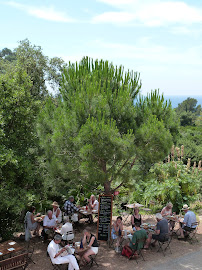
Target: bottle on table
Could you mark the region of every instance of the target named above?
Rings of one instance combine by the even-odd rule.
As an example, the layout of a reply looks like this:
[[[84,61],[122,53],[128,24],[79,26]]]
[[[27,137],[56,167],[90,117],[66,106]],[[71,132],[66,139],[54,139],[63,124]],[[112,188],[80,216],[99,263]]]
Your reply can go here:
[[[83,245],[82,238],[80,244],[80,249],[83,249]]]

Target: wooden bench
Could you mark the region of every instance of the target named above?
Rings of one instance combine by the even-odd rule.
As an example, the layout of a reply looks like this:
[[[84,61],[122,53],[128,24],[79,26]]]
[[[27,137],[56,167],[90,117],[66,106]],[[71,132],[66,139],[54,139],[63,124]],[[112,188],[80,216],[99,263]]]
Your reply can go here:
[[[0,261],[0,270],[9,270],[18,268],[23,267],[21,268],[25,269],[27,265],[27,262],[28,254],[26,253],[22,254]]]

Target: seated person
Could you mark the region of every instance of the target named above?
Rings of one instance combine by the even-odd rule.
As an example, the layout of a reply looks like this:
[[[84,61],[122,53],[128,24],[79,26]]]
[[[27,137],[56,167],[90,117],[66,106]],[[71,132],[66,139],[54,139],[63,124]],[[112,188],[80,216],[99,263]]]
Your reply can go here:
[[[74,269],[78,270],[79,268],[76,258],[72,255],[65,255],[64,257],[62,253],[66,251],[66,248],[61,248],[59,244],[60,244],[62,238],[61,235],[57,234],[54,236],[54,240],[51,241],[48,246],[47,251],[53,264],[69,264],[68,269],[68,270],[72,270]]]
[[[89,208],[90,210],[94,210],[98,211],[99,205],[99,203],[96,199],[94,195],[91,195],[90,199],[89,200]]]
[[[74,213],[75,213],[79,211],[79,208],[74,205],[74,197],[72,196],[70,196],[68,200],[67,199],[64,205],[65,214],[67,217],[68,215],[70,219],[71,217]]]
[[[118,252],[119,252],[120,241],[122,236],[123,226],[122,217],[120,216],[119,215],[114,223],[113,222],[111,234],[112,239],[116,239],[117,240],[116,242],[116,246],[115,251]]]
[[[60,231],[61,236],[62,234],[62,239],[66,241],[69,241],[74,239],[73,227],[71,223],[70,222],[66,222],[62,227]]]
[[[167,205],[162,209],[161,214],[163,217],[166,216],[170,215],[171,217],[172,213],[172,209],[173,205],[170,201],[168,204],[167,202]]]
[[[52,204],[53,208],[53,215],[55,215],[57,220],[57,223],[61,223],[62,221],[62,213],[57,202],[55,200]]]
[[[140,214],[139,213],[139,208],[137,207],[134,208],[134,214],[131,216],[131,220],[132,228],[135,232],[135,223],[138,222],[139,222],[141,226],[142,222],[142,219]]]
[[[54,216],[51,210],[48,210],[46,215],[43,220],[43,228],[42,235],[44,238],[44,240],[47,240],[48,239],[48,235],[52,233],[53,233],[53,231],[56,227],[57,223],[56,220],[57,222],[55,215]]]
[[[96,255],[98,252],[98,245],[99,247],[96,237],[90,232],[90,228],[87,227],[84,231],[84,236],[82,240],[83,245],[87,244],[88,249],[86,250],[82,256],[82,261],[84,265],[90,262],[92,260],[88,257],[91,255]]]
[[[125,245],[125,249],[126,247],[129,251],[134,252],[134,256],[135,258],[138,254],[137,251],[143,248],[146,240],[148,237],[146,231],[140,228],[140,224],[139,222],[135,222],[135,231],[133,235],[132,239],[129,244]]]
[[[34,218],[38,216],[39,214],[40,216],[39,212],[37,215],[34,215],[34,214],[36,210],[37,209],[33,206],[32,206],[28,209],[30,210],[26,213],[24,222],[25,224],[25,240],[28,241],[32,237],[30,231],[34,230],[34,235],[39,235],[39,233],[40,223],[35,221]]]
[[[180,239],[185,238],[186,234],[186,232],[189,232],[195,229],[196,227],[196,225],[191,226],[193,225],[191,224],[196,222],[196,216],[194,212],[189,210],[189,208],[187,204],[185,204],[182,209],[185,213],[184,219],[182,223],[180,223],[180,236],[177,238]]]
[[[99,205],[99,203],[96,199],[94,195],[91,195],[90,199],[87,201],[89,202],[88,206],[90,210],[94,210],[98,211]],[[91,224],[93,222],[93,218],[91,213],[89,216],[89,220]]]
[[[155,245],[157,241],[162,241],[162,242],[167,240],[169,228],[168,227],[168,221],[162,217],[163,216],[159,213],[157,213],[156,216],[157,221],[157,225],[156,229],[155,234],[149,234],[148,238],[146,242],[145,248],[148,248],[153,238],[154,242],[153,241],[152,246],[156,246]]]
[[[170,201],[168,204],[167,202],[167,205],[162,209],[161,214],[163,217],[170,216],[171,216],[175,213],[172,213],[172,209],[173,205]],[[171,220],[169,222],[169,229],[172,230],[174,228],[175,224],[175,222]]]

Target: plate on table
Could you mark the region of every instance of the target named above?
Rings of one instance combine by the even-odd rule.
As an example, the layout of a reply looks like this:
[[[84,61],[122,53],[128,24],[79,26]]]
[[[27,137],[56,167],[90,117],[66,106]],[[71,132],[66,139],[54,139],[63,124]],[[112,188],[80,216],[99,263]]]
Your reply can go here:
[[[8,251],[14,251],[16,249],[14,248],[8,248]]]
[[[154,229],[148,229],[149,232],[154,232]]]
[[[39,221],[43,219],[40,217],[35,217],[35,221]]]
[[[132,234],[128,234],[127,236],[131,241],[133,236]]]
[[[17,243],[13,241],[14,242],[10,242],[7,244],[11,245],[15,245]]]
[[[92,210],[93,213],[97,213],[97,210]]]

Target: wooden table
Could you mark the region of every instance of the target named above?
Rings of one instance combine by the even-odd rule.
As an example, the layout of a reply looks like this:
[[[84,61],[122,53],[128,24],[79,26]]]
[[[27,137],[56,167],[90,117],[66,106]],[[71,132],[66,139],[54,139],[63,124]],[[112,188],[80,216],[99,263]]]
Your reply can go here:
[[[81,213],[84,217],[85,218],[89,218],[90,214],[92,217],[92,222],[98,213],[98,211],[97,210],[93,210],[87,209],[89,210],[81,209],[80,209],[79,213]]]
[[[4,257],[5,256],[10,257],[15,253],[17,253],[23,250],[25,248],[23,247],[14,241],[13,240],[9,240],[7,241],[6,241],[2,243],[0,243],[0,259],[1,261]]]
[[[87,209],[89,210],[82,209],[81,208],[79,212],[85,216],[91,215],[94,214],[98,214],[98,211],[96,210],[91,210]]]
[[[173,216],[164,216],[164,218],[168,220],[172,228],[171,227],[171,231],[173,234],[177,234],[177,233],[179,229],[175,230],[176,223],[182,223],[184,219],[182,216],[175,215]]]
[[[154,234],[156,227],[156,225],[148,223],[144,223],[141,225],[139,226],[147,231],[147,233],[153,232]]]

